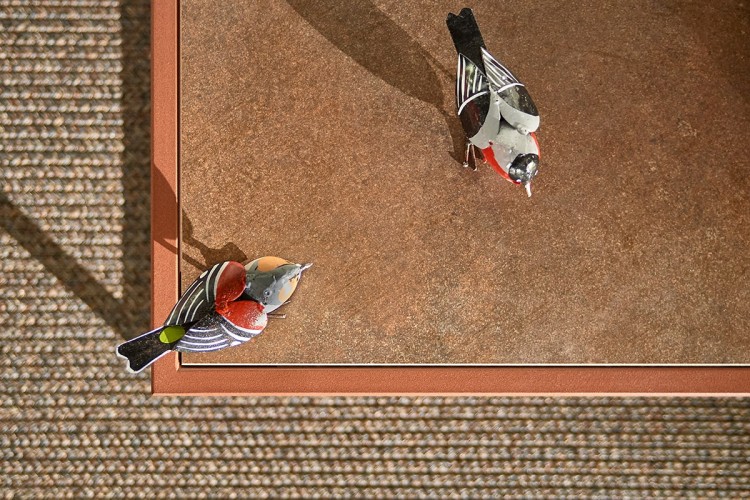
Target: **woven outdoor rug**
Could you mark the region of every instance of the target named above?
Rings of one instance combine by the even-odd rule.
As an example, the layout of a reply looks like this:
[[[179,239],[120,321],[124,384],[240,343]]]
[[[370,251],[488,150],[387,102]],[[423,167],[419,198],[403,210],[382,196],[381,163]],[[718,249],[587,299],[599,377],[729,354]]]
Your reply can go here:
[[[149,294],[149,6],[147,1],[53,0],[0,0],[0,169],[3,181],[0,196],[0,381],[0,497],[284,497],[573,498],[750,496],[750,401],[738,399],[596,398],[150,398],[149,374],[129,375],[112,351],[122,337],[148,328]]]

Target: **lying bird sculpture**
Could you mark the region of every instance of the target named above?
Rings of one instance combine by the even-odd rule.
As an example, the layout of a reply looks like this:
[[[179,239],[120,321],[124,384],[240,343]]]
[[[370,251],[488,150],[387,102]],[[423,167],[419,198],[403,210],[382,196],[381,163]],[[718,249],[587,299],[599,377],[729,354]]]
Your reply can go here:
[[[117,355],[128,359],[128,368],[134,372],[139,372],[170,351],[188,352],[210,352],[243,344],[261,333],[267,325],[269,317],[274,317],[273,312],[287,302],[296,289],[303,271],[313,264],[296,264],[277,257],[263,257],[245,265],[234,261],[227,261],[216,264],[201,274],[188,288],[176,304],[162,326],[117,346]]]

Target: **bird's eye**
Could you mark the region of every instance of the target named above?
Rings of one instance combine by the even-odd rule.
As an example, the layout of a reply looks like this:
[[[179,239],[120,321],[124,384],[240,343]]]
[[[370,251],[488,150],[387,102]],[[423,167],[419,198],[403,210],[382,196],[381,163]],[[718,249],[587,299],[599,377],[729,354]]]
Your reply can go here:
[[[265,290],[263,293],[263,294],[265,297],[269,297],[271,295],[271,291],[269,290]]]

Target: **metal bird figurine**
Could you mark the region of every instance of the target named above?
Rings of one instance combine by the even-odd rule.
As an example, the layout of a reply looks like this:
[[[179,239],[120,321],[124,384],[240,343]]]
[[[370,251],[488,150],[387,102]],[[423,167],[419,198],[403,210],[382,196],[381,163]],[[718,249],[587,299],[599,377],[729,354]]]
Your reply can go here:
[[[272,312],[286,303],[298,285],[302,272],[313,264],[295,264],[277,257],[264,257],[245,264],[233,261],[221,262],[204,271],[188,288],[173,308],[164,325],[118,346],[116,354],[127,359],[130,371],[139,372],[170,351],[189,352],[210,352],[242,344],[260,334],[266,326],[269,317],[283,317]]]
[[[463,8],[458,15],[449,14],[446,22],[458,54],[456,100],[459,117],[467,137],[464,166],[469,166],[469,156],[473,161],[472,169],[476,170],[476,155],[475,148],[479,148],[484,159],[493,169],[510,182],[524,186],[531,197],[531,181],[538,174],[539,158],[539,146],[534,133],[539,127],[539,114],[525,86],[501,63],[488,52],[471,9]]]

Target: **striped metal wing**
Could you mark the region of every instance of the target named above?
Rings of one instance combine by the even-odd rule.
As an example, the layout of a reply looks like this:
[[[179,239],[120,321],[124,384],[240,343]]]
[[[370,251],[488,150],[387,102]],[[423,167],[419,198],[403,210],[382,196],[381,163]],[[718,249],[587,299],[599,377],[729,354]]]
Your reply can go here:
[[[514,75],[501,63],[497,60],[484,48],[481,49],[482,58],[490,85],[495,91],[499,92],[513,86],[523,86]]]
[[[197,323],[187,330],[185,334],[175,346],[175,350],[182,352],[210,352],[241,344],[260,334],[264,328],[260,326],[253,328],[244,328],[234,324],[221,315],[213,311],[204,317]]]
[[[480,96],[488,93],[489,89],[487,79],[480,69],[463,54],[459,54],[457,68],[456,91],[456,102],[459,116],[467,103]]]
[[[164,324],[165,326],[172,325],[184,325],[193,322],[211,312],[213,309],[216,297],[216,291],[219,277],[224,269],[230,262],[226,262],[218,263],[202,273],[188,288],[174,307]]]

